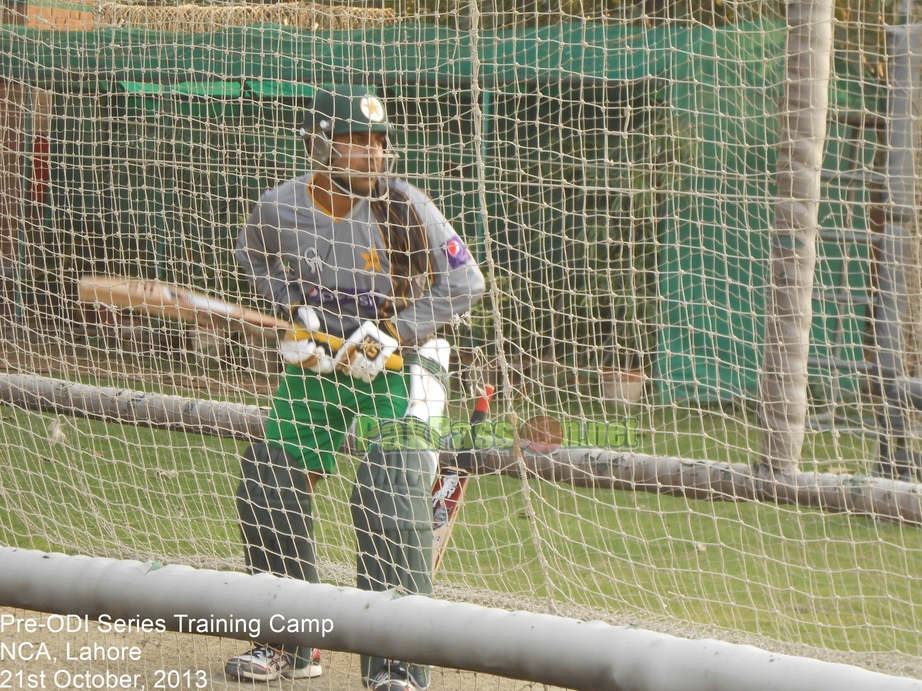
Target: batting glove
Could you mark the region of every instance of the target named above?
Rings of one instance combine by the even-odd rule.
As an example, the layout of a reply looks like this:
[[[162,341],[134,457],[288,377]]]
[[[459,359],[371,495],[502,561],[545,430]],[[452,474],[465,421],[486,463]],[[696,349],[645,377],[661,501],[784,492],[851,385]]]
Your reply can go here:
[[[319,374],[325,374],[333,371],[334,363],[330,352],[325,345],[317,343],[312,340],[313,333],[319,331],[321,327],[320,319],[313,308],[306,306],[298,306],[292,309],[292,328],[279,344],[279,349],[283,359],[288,363],[299,366]]]
[[[399,344],[397,340],[377,327],[373,322],[365,321],[349,337],[337,353],[334,359],[336,369],[364,382],[371,383],[384,368],[387,360],[398,348]]]

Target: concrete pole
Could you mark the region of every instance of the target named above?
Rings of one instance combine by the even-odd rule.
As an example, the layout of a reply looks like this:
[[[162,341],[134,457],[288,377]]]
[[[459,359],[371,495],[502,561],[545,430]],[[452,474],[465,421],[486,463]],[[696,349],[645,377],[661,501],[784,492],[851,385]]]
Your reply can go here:
[[[812,315],[812,301],[823,156],[825,141],[832,40],[833,0],[796,0],[788,5],[788,29],[784,94],[780,110],[781,123],[778,150],[777,174],[778,196],[771,239],[771,272],[766,304],[765,341],[761,389],[764,430],[762,462],[775,473],[786,475],[797,471],[804,439],[807,407],[807,362]]]

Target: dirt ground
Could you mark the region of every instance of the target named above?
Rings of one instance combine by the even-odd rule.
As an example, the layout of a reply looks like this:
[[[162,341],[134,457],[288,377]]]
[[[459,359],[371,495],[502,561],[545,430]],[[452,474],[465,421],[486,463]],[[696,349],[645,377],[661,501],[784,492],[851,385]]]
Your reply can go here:
[[[254,687],[296,691],[361,691],[359,659],[355,654],[322,651],[323,675],[315,679],[299,681],[283,680],[270,683],[242,683],[225,676],[223,669],[226,659],[249,648],[247,643],[234,640],[169,632],[135,633],[103,633],[96,622],[79,622],[79,630],[70,633],[48,631],[62,627],[62,621],[53,615],[0,607],[0,689],[14,691],[29,689],[123,689],[129,691],[221,691]],[[436,668],[432,675],[431,691],[455,691],[475,689],[486,691],[513,691],[554,688],[479,674]],[[84,655],[96,656],[95,660],[81,660]]]

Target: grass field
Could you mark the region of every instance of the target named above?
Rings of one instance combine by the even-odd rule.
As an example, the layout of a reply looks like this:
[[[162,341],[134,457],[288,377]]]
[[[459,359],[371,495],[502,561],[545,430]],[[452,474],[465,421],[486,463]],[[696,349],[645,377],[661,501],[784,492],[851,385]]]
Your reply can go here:
[[[439,582],[461,592],[496,593],[510,601],[580,612],[599,618],[671,621],[750,634],[782,642],[853,653],[874,652],[922,658],[922,530],[878,523],[859,517],[757,503],[713,503],[636,492],[576,488],[533,479],[526,484],[512,477],[482,476],[474,481]],[[6,457],[0,467],[0,543],[38,549],[233,568],[240,566],[241,556],[233,506],[240,442],[69,418],[3,408],[2,443]],[[758,448],[759,438],[741,414],[667,410],[648,411],[640,417],[641,452],[749,463],[750,448]],[[348,572],[354,558],[348,499],[356,459],[343,456],[339,475],[322,484],[317,497],[317,539],[322,560],[342,567],[327,578]],[[873,456],[871,439],[827,433],[810,434],[804,467],[848,469]]]

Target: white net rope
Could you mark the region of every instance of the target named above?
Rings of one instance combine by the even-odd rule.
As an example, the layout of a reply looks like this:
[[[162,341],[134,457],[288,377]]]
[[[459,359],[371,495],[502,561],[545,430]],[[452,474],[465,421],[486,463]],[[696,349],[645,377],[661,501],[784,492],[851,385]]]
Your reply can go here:
[[[450,414],[462,427],[481,382],[498,386],[485,444],[512,464],[563,449],[599,448],[629,454],[748,465],[757,464],[763,437],[758,383],[775,193],[775,148],[784,71],[784,20],[771,3],[649,3],[472,8],[460,3],[409,4],[384,11],[305,4],[173,6],[36,4],[0,29],[4,68],[0,85],[0,249],[3,265],[0,359],[4,375],[34,375],[83,384],[266,407],[279,383],[280,361],[273,340],[77,300],[77,279],[89,273],[162,280],[266,312],[272,307],[256,294],[235,263],[232,249],[241,226],[260,192],[305,171],[307,159],[295,131],[317,88],[338,80],[369,83],[383,99],[395,126],[399,171],[432,196],[488,276],[486,297],[445,333],[455,343]],[[922,531],[915,525],[768,501],[713,501],[641,487],[577,486],[565,474],[513,472],[474,476],[435,585],[438,596],[643,626],[681,635],[706,635],[914,676],[922,676]],[[147,427],[6,405],[0,409],[0,545],[239,570],[245,566],[233,503],[244,439]],[[899,23],[891,8],[856,3],[838,8],[814,291],[807,430],[800,471],[865,476],[883,473],[879,448],[884,399],[867,364],[875,361],[872,318],[879,237],[886,232],[887,25]],[[354,584],[356,551],[348,498],[360,456],[345,449],[315,495],[314,518],[320,576],[326,582]],[[918,372],[918,250],[912,249],[905,326],[907,374]],[[914,412],[904,405],[905,430],[898,434],[911,470],[917,447]]]

